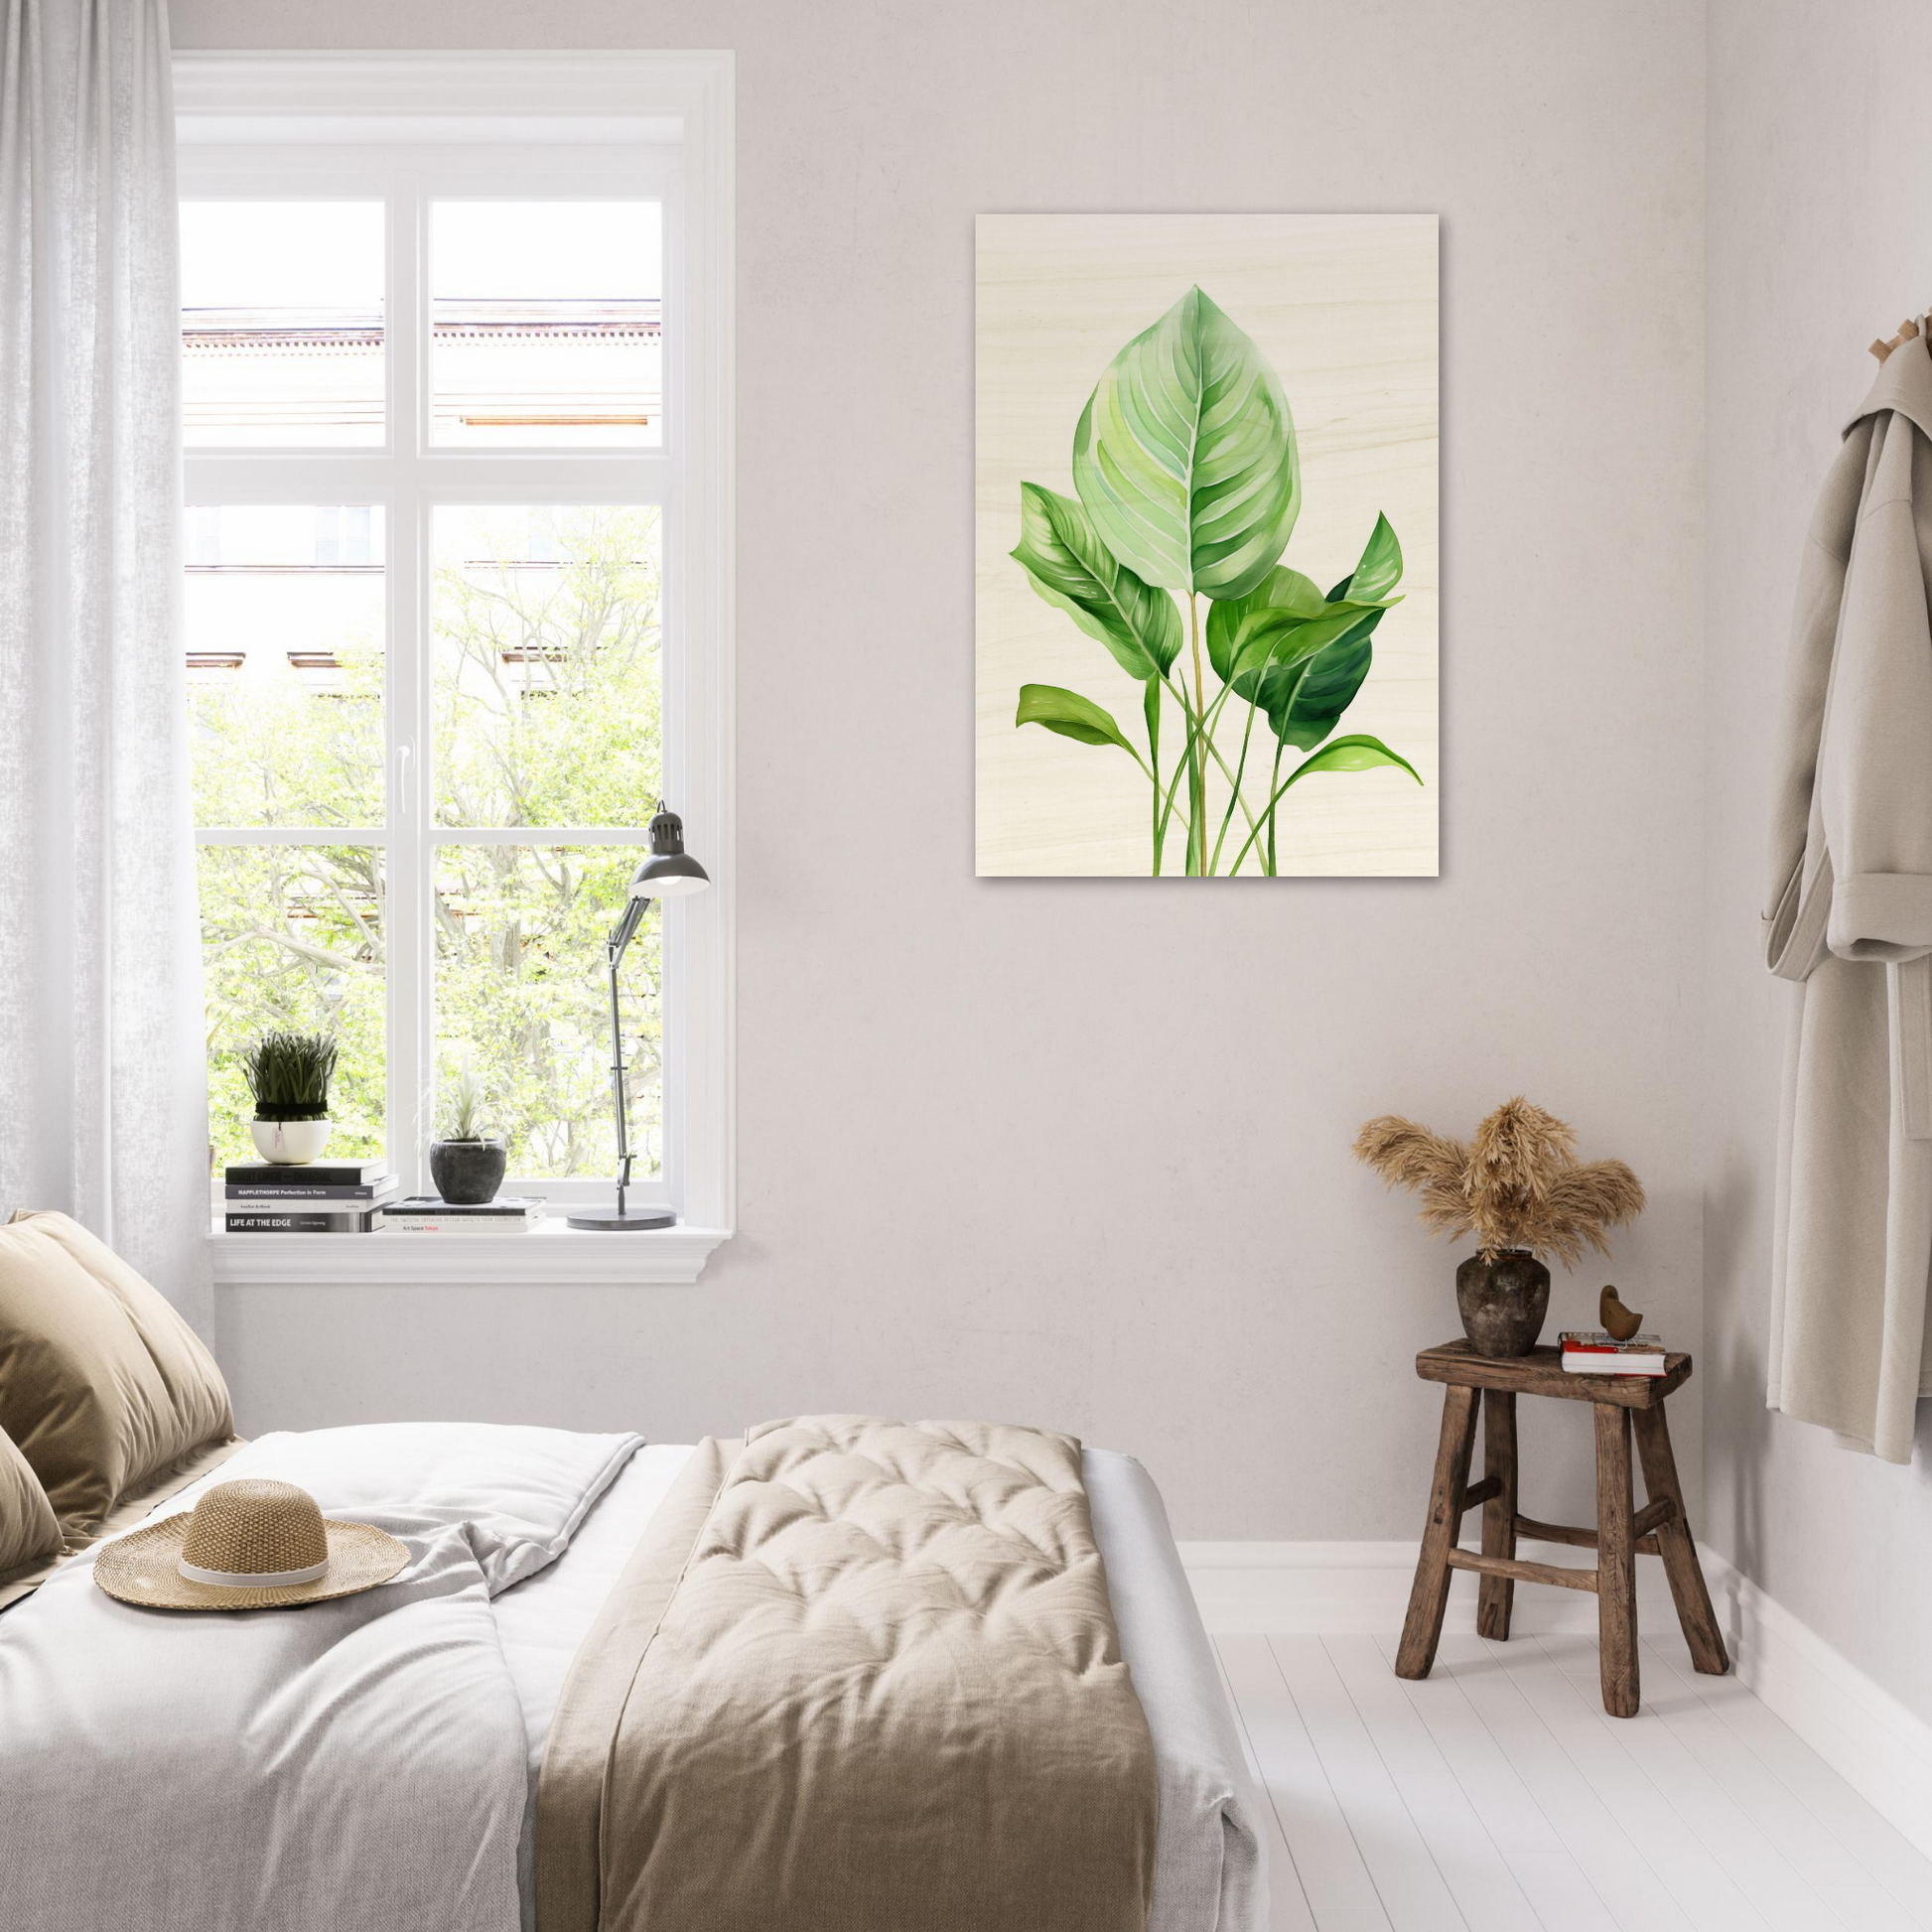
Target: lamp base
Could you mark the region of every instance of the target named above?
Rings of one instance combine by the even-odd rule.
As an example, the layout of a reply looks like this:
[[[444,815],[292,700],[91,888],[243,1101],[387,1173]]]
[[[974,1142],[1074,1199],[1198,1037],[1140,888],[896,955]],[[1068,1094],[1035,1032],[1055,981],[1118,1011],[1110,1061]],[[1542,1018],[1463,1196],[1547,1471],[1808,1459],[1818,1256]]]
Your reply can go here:
[[[632,1208],[621,1210],[610,1206],[567,1215],[567,1224],[570,1228],[603,1231],[659,1229],[675,1225],[677,1218],[675,1212],[667,1208]]]

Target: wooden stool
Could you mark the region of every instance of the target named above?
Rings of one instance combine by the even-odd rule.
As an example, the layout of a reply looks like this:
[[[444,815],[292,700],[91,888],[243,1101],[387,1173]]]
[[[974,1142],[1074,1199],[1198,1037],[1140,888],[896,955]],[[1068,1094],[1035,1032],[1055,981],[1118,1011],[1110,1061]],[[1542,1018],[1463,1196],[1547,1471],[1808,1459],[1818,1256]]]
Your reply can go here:
[[[1693,1373],[1689,1354],[1669,1353],[1661,1378],[1569,1374],[1556,1347],[1539,1347],[1526,1357],[1485,1358],[1460,1339],[1419,1353],[1418,1376],[1448,1385],[1427,1525],[1396,1666],[1399,1677],[1426,1678],[1439,1645],[1452,1569],[1479,1573],[1477,1631],[1486,1638],[1507,1639],[1516,1581],[1554,1585],[1597,1593],[1602,1704],[1613,1717],[1633,1717],[1639,1709],[1635,1556],[1660,1555],[1686,1640],[1699,1673],[1725,1674],[1729,1664],[1695,1549],[1670,1443],[1663,1401]],[[1596,1457],[1597,1523],[1594,1530],[1540,1522],[1519,1513],[1515,1406],[1519,1392],[1592,1403]],[[1518,1535],[1598,1551],[1594,1570],[1516,1560]],[[1483,1510],[1481,1554],[1457,1547],[1461,1516],[1479,1502]],[[1483,1398],[1485,1470],[1479,1482],[1468,1482],[1478,1391]],[[1630,1442],[1633,1423],[1649,1500],[1633,1512]]]

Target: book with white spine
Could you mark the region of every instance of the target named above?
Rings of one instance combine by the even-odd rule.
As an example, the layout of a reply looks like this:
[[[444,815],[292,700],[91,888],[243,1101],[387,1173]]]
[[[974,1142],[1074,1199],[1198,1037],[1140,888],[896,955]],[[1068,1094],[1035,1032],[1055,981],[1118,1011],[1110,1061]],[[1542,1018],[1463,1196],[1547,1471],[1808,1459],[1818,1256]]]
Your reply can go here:
[[[433,1196],[411,1196],[386,1206],[383,1229],[384,1233],[445,1234],[520,1233],[530,1231],[545,1218],[547,1203],[534,1197],[500,1196],[485,1204],[451,1204]]]

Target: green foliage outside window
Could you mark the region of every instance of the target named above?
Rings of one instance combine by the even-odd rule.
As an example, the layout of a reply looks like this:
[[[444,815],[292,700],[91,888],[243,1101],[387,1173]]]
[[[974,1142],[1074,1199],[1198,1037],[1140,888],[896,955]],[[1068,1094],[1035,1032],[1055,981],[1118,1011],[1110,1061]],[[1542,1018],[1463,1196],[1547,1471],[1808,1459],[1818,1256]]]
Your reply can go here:
[[[345,636],[336,648],[341,676],[323,693],[291,677],[196,686],[197,805],[202,825],[279,824],[322,828],[314,847],[207,847],[202,854],[212,1132],[218,1160],[250,1158],[239,1048],[267,1029],[331,1032],[340,1043],[332,1152],[380,1153],[384,1139],[386,949],[381,849],[327,843],[327,828],[381,824],[381,651],[368,640]],[[501,829],[643,824],[661,785],[658,512],[602,506],[558,509],[442,508],[435,523],[431,691],[437,826]],[[621,911],[637,849],[525,840],[499,845],[441,844],[435,853],[431,905],[438,1085],[447,1088],[467,1065],[512,1150],[512,1172],[532,1177],[609,1172],[615,1161],[602,939]],[[632,1135],[641,1173],[656,1169],[660,1139],[659,924],[653,907],[623,963]]]

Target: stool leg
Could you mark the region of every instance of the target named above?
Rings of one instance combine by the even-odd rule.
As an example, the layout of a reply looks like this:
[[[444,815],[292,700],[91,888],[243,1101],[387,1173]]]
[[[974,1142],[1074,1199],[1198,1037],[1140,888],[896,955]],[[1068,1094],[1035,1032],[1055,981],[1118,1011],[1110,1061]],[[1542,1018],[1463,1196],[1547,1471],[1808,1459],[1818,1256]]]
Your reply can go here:
[[[1483,1555],[1513,1559],[1516,1553],[1517,1467],[1515,1393],[1491,1388],[1483,1392],[1484,1474],[1497,1480],[1497,1494],[1483,1504],[1481,1548]],[[1476,1631],[1485,1638],[1508,1639],[1515,1584],[1508,1578],[1481,1576],[1479,1586]]]
[[[1475,1389],[1451,1384],[1447,1390],[1427,1525],[1396,1665],[1397,1676],[1410,1679],[1426,1678],[1432,1668],[1442,1629],[1450,1580],[1448,1557],[1459,1527],[1476,1420]]]
[[[1616,1403],[1593,1403],[1596,1452],[1599,1645],[1602,1698],[1605,1711],[1615,1717],[1635,1717],[1639,1708],[1639,1696],[1629,1410]]]
[[[1702,1573],[1674,1461],[1665,1412],[1662,1406],[1632,1412],[1647,1494],[1653,1499],[1668,1497],[1675,1506],[1675,1515],[1657,1531],[1659,1550],[1684,1635],[1698,1673],[1721,1675],[1728,1670],[1727,1654]]]

